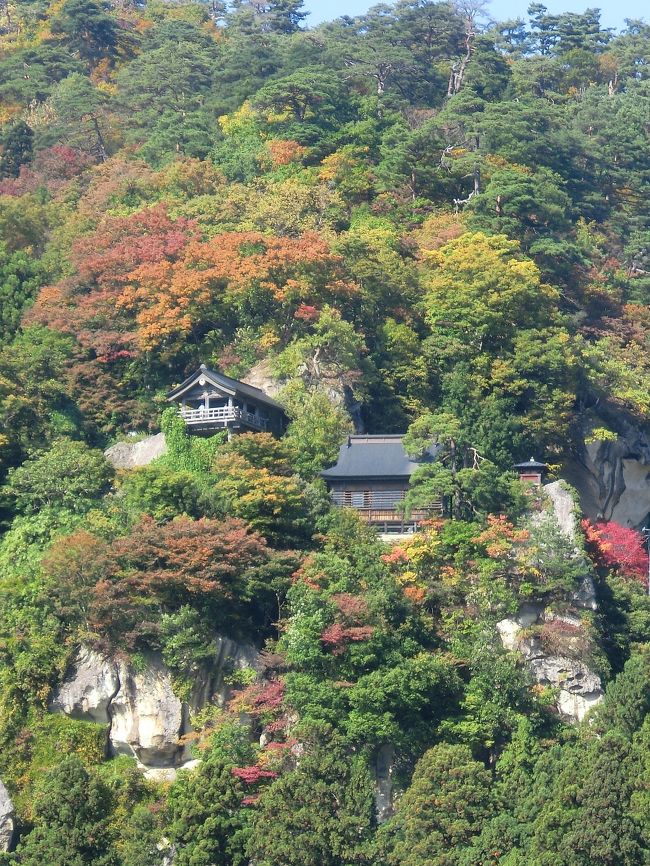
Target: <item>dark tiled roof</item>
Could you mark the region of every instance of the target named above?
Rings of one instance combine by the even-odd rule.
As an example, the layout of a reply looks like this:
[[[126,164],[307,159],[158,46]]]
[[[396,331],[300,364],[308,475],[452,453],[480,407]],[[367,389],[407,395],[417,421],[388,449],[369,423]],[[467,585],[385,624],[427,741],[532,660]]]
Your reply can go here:
[[[255,387],[239,381],[201,365],[200,368],[170,392],[167,396],[168,400],[173,400],[176,395],[183,391],[195,381],[203,374],[216,383],[245,396],[264,404],[284,411],[282,405],[270,397],[263,391]]]
[[[341,447],[337,463],[332,467],[323,471],[320,475],[327,480],[378,478],[385,479],[408,479],[418,467],[424,463],[434,462],[433,454],[429,453],[419,460],[414,460],[407,455],[403,448],[403,435],[360,435],[349,437]]]
[[[527,461],[522,463],[516,464],[514,468],[518,470],[548,470],[548,465],[537,461],[532,457]]]

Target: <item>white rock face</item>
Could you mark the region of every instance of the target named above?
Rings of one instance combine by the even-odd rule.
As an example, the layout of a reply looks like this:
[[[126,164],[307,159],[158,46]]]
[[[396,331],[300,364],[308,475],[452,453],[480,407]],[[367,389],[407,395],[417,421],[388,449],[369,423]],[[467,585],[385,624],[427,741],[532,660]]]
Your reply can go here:
[[[155,459],[166,453],[167,448],[163,432],[133,443],[125,442],[120,442],[107,449],[104,453],[107,460],[117,469],[131,469],[148,465]]]
[[[81,647],[73,666],[51,700],[50,707],[52,711],[64,713],[72,718],[93,721],[106,724],[110,723],[108,707],[120,688],[120,682],[116,664],[87,647]]]
[[[0,852],[5,852],[10,851],[14,833],[14,808],[8,792],[1,780],[0,782]]]
[[[110,734],[110,744],[114,753],[132,755],[146,766],[157,767],[173,766],[179,758],[181,749],[179,739],[183,732],[184,716],[182,703],[173,692],[170,674],[158,657],[152,655],[148,661],[147,667],[140,673],[123,663],[119,664],[119,689],[111,703],[109,711],[111,721]]]
[[[564,470],[565,477],[579,492],[583,512],[590,519],[613,520],[625,526],[640,528],[644,523],[650,508],[650,432],[646,429],[632,425],[618,413],[609,412],[607,416],[594,421],[594,426],[604,426],[616,432],[618,439],[611,441],[598,441],[586,443],[578,456],[567,463]]]
[[[518,614],[514,617],[505,619],[498,622],[496,626],[502,641],[504,648],[510,651],[518,650],[519,646],[518,634],[521,630],[529,627],[538,621],[543,611],[543,606],[531,603],[525,603],[520,608]]]
[[[220,707],[224,707],[232,695],[233,687],[226,682],[227,677],[237,670],[253,669],[257,674],[261,673],[262,667],[258,650],[254,645],[247,643],[240,643],[220,635],[216,640],[216,654],[214,660],[197,680],[192,694],[191,707],[193,711],[199,709],[210,701]]]
[[[236,669],[252,668],[258,675],[262,668],[258,651],[252,644],[240,643],[221,636],[217,640],[218,650],[214,660],[196,682],[190,704],[186,705],[174,694],[170,673],[157,653],[149,654],[144,670],[137,669],[123,660],[109,659],[86,647],[82,647],[63,682],[54,694],[49,706],[50,711],[63,713],[76,719],[107,724],[107,744],[110,752],[134,757],[148,777],[171,782],[177,769],[190,769],[194,766],[180,739],[191,730],[189,719],[192,710],[198,710],[210,702],[225,706],[233,689],[225,680]]]
[[[580,661],[560,656],[540,656],[529,660],[529,666],[538,683],[559,689],[557,705],[559,711],[563,716],[580,722],[590,709],[602,700],[604,694],[600,677],[588,669],[586,665]]]
[[[558,524],[565,535],[575,542],[577,529],[576,522],[575,505],[572,496],[563,485],[562,481],[557,481],[544,485],[543,490],[545,494],[549,497],[553,506],[553,510]]]
[[[563,656],[547,655],[543,652],[539,638],[522,636],[521,631],[543,621],[560,620],[579,627],[580,622],[579,618],[571,615],[558,615],[545,611],[542,605],[526,604],[521,607],[517,616],[505,619],[496,624],[504,648],[510,651],[518,651],[522,654],[535,681],[543,686],[558,689],[557,708],[561,715],[572,721],[581,721],[592,706],[596,705],[604,696],[601,679],[581,661]]]

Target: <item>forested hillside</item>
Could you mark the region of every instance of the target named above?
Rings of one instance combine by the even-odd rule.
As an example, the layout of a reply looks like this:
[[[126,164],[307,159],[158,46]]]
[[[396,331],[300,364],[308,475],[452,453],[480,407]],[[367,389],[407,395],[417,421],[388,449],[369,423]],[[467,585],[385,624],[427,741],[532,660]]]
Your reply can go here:
[[[631,20],[619,34],[602,28],[597,10],[553,15],[536,2],[515,21],[495,23],[480,4],[406,0],[310,28],[300,0],[181,2],[114,0],[0,0],[0,864],[33,866],[649,866],[650,856],[650,601],[641,529],[650,510],[650,25]],[[406,504],[407,512],[442,496],[445,511],[412,538],[387,546],[350,511],[333,508],[319,475],[352,431],[407,434],[409,454],[437,444],[437,460],[417,471]],[[165,395],[202,363],[272,392],[290,418],[286,435],[190,436]],[[162,429],[168,450],[140,468],[115,467],[102,453],[117,443],[133,444]],[[525,489],[511,468],[532,454],[550,465],[553,489]]]

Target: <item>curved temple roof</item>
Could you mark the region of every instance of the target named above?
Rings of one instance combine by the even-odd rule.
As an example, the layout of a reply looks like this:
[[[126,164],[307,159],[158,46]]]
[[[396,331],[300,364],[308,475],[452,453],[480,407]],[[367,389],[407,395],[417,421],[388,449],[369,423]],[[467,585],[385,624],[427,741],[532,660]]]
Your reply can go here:
[[[414,459],[405,452],[403,444],[403,435],[354,435],[349,437],[341,447],[337,463],[332,467],[320,473],[325,480],[364,479],[374,478],[383,479],[407,480],[421,464],[433,462],[435,453],[432,448],[423,458]]]
[[[284,411],[283,406],[260,389],[219,373],[202,364],[200,368],[175,388],[170,391],[167,396],[168,401],[173,401],[181,397],[183,393],[194,385],[202,376],[214,386],[222,388],[233,393],[237,393],[263,404]]]

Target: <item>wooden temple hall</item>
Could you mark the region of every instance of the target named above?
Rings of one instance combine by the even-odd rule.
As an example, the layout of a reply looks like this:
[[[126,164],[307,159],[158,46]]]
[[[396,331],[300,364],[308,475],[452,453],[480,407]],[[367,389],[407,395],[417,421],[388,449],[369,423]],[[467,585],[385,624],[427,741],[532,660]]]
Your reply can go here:
[[[350,435],[342,445],[336,464],[321,473],[335,505],[354,509],[367,522],[384,535],[408,534],[415,531],[422,522],[442,512],[442,500],[431,502],[428,507],[415,509],[406,517],[404,511],[404,502],[413,473],[421,466],[436,460],[436,446],[432,446],[420,459],[409,456],[404,449],[402,435]],[[287,419],[282,406],[260,389],[231,378],[202,365],[199,369],[168,394],[168,400],[176,405],[189,430],[199,435],[208,435],[225,428],[229,436],[242,432],[269,432],[279,438],[286,431]],[[532,458],[515,466],[521,480],[529,486],[540,486],[549,467]]]
[[[351,435],[341,447],[337,463],[321,473],[328,486],[333,502],[338,505],[355,509],[365,521],[374,526],[383,534],[401,534],[413,532],[421,522],[442,511],[441,501],[432,502],[428,508],[414,509],[407,519],[404,515],[403,504],[412,475],[421,464],[433,462],[435,458],[433,449],[420,459],[411,458],[404,449],[402,435]]]
[[[169,402],[177,404],[181,415],[191,432],[203,435],[210,435],[221,429],[226,429],[229,435],[234,432],[269,432],[279,437],[285,432],[287,421],[283,407],[260,389],[218,373],[202,364],[199,369],[169,393],[167,398]]]

